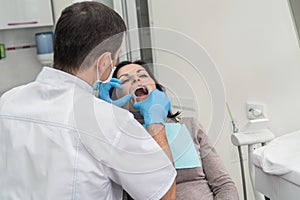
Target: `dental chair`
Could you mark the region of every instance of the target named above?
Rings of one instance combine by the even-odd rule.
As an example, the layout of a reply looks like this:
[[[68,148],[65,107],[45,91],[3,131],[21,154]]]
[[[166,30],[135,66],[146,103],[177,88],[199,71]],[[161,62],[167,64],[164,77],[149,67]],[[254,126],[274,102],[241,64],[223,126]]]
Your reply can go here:
[[[300,198],[300,131],[296,131],[276,138],[267,145],[257,149],[253,153],[253,162],[255,178],[254,184],[256,190],[260,192],[272,200],[299,200]]]
[[[299,200],[300,198],[300,130],[295,132],[291,133],[275,138],[274,134],[269,129],[265,127],[258,130],[251,127],[251,123],[258,123],[250,120],[250,126],[245,130],[247,131],[233,133],[231,136],[232,143],[239,148],[244,145],[248,146],[248,161],[250,178],[254,190],[255,200]],[[243,182],[244,195],[244,199],[247,199],[244,169],[241,158],[241,166]]]

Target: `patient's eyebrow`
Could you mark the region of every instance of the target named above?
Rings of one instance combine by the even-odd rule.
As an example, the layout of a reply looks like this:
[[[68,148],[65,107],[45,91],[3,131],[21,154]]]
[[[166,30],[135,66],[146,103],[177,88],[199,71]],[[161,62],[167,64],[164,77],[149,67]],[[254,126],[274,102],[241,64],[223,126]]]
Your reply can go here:
[[[129,74],[125,73],[127,74],[123,74],[117,79],[119,79],[124,76],[129,77]]]
[[[139,69],[135,72],[138,73],[142,71],[146,71],[146,70],[142,68],[140,69]]]

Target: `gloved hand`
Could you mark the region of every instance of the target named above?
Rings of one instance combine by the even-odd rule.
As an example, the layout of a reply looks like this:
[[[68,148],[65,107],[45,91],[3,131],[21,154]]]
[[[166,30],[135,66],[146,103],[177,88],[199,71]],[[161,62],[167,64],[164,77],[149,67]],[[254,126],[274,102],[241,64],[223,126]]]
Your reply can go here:
[[[132,95],[130,94],[126,95],[121,98],[116,100],[112,100],[110,97],[110,96],[109,92],[112,87],[119,88],[117,89],[122,89],[122,87],[120,84],[120,80],[116,78],[112,78],[109,82],[106,83],[98,82],[96,87],[99,92],[98,93],[98,98],[99,98],[105,101],[113,104],[119,107],[123,107],[132,97]]]
[[[139,110],[144,119],[145,124],[143,125],[146,127],[151,124],[157,124],[161,123],[163,124],[167,116],[168,112],[170,109],[170,101],[166,95],[162,92],[156,89],[154,89],[149,95],[147,98],[140,102],[134,102],[133,107],[138,110]]]

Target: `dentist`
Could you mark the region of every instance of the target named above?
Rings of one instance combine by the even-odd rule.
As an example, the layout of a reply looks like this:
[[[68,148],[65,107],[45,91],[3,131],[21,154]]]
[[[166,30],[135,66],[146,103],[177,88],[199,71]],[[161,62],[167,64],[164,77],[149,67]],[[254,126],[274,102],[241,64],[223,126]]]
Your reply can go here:
[[[161,114],[146,113],[149,120],[147,128],[148,132],[139,124],[129,112],[119,107],[125,104],[132,98],[128,95],[115,101],[111,100],[107,92],[111,87],[122,88],[117,79],[110,80],[115,65],[126,28],[122,19],[115,11],[97,2],[84,2],[74,4],[64,9],[56,25],[54,37],[54,68],[44,67],[34,82],[13,89],[5,93],[0,100],[0,199],[21,199],[25,200],[54,199],[88,199],[121,200],[123,188],[135,199],[176,199],[175,180],[176,172],[170,160],[169,148],[166,139],[163,123],[169,108],[169,100],[164,95],[153,105],[147,103],[139,105],[147,112],[154,106]]]

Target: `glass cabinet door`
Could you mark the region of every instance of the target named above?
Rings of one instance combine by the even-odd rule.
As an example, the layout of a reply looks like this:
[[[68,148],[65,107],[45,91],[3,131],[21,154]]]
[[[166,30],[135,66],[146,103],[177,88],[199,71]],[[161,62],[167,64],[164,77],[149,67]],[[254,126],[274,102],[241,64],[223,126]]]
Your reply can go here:
[[[150,18],[148,6],[148,0],[94,0],[104,4],[112,8],[117,11],[124,20],[126,24],[129,34],[126,35],[125,40],[121,48],[120,57],[120,61],[125,60],[132,60],[130,61],[138,60],[142,60],[148,63],[153,63],[153,53],[151,47],[151,36],[149,28],[150,26]]]

